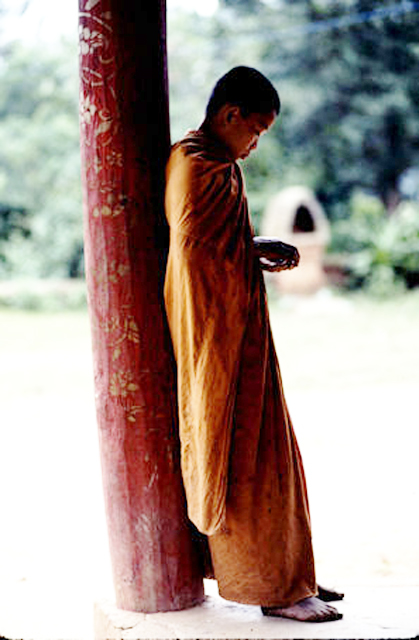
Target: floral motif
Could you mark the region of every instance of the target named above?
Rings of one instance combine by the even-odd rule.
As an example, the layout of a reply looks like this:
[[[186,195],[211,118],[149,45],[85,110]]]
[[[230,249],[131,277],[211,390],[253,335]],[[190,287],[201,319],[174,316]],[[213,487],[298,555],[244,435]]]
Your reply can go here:
[[[137,420],[137,415],[142,412],[143,412],[145,407],[143,406],[131,406],[127,413],[127,420],[132,423],[135,423]]]
[[[109,166],[116,166],[120,168],[124,167],[123,166],[123,154],[113,149],[111,149],[108,153],[106,157],[106,162],[107,162]]]
[[[101,0],[87,0],[85,6],[85,10],[90,10],[96,6],[100,1]]]
[[[128,313],[127,307],[121,307],[121,315],[116,315],[102,322],[100,326],[95,328],[108,336],[108,343],[109,349],[112,355],[111,358],[112,362],[116,362],[120,358],[123,353],[123,346],[126,341],[137,346],[140,342],[140,334],[137,323],[134,317]],[[121,275],[126,274],[128,270],[127,265],[120,265],[114,272],[120,269]]]
[[[128,198],[124,194],[120,194],[116,197],[113,191],[109,191],[107,196],[106,201],[101,207],[97,206],[94,209],[92,214],[95,219],[101,216],[106,217],[116,217],[123,213],[124,209],[128,202]]]
[[[95,49],[104,45],[105,39],[103,34],[97,29],[91,29],[88,27],[80,25],[79,28],[79,55],[84,56],[94,53]]]
[[[94,116],[97,111],[96,105],[92,102],[89,93],[85,96],[81,93],[80,106],[80,117],[83,122],[87,124],[91,124]]]
[[[131,393],[136,392],[139,388],[138,384],[134,380],[134,376],[132,372],[122,371],[117,371],[112,374],[110,384],[110,388],[109,390],[111,395],[114,396],[125,398]]]
[[[131,274],[130,259],[127,253],[127,228],[124,215],[132,200],[123,188],[124,183],[121,178],[124,167],[123,149],[118,135],[120,128],[116,100],[114,55],[111,38],[112,30],[111,14],[104,10],[107,4],[101,0],[84,0],[80,14],[79,45],[81,86],[80,91],[80,120],[86,157],[84,169],[86,174],[87,202],[90,214],[87,221],[90,233],[101,239],[102,254],[97,244],[94,264],[88,275],[94,287],[93,317],[95,340],[99,352],[103,352],[103,345],[106,341],[106,360],[111,369],[109,373],[109,394],[124,408],[128,422],[135,422],[139,413],[144,410],[138,397],[139,388],[137,377],[130,363],[132,349],[140,346],[140,333],[133,311],[132,287],[128,285]],[[123,301],[115,311],[108,305],[108,300],[115,292],[117,300],[122,296]],[[110,236],[114,238],[114,255],[105,254],[106,238]]]

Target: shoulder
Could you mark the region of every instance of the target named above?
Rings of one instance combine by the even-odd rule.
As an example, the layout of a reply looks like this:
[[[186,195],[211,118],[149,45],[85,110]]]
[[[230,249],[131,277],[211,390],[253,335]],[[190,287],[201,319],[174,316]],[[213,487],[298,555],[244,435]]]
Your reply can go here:
[[[216,159],[207,157],[200,148],[192,148],[188,142],[180,141],[173,146],[167,165],[166,174],[166,180],[168,185],[175,182],[188,190],[196,191],[227,183],[231,178],[234,173],[234,164],[222,162]]]
[[[205,168],[200,158],[193,155],[188,154],[181,143],[177,143],[172,149],[166,168],[166,188],[169,190],[174,189],[178,192],[184,193],[194,191],[197,187],[205,174]]]

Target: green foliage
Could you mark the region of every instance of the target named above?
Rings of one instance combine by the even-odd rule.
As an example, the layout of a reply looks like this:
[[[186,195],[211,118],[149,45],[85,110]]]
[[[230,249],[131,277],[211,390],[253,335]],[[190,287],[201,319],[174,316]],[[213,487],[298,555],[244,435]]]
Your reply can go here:
[[[290,145],[300,150],[304,162],[315,168],[316,176],[315,188],[332,215],[336,213],[335,206],[349,198],[354,188],[362,188],[377,194],[388,208],[394,207],[400,199],[399,185],[400,177],[409,166],[414,166],[419,162],[417,91],[415,96],[411,89],[418,84],[414,79],[419,62],[416,33],[419,26],[419,11],[393,14],[394,4],[391,0],[379,3],[364,0],[327,3],[320,3],[297,0],[290,12],[299,15],[300,25],[292,42],[275,45],[279,55],[288,60],[292,57],[287,70],[286,84],[293,88],[288,97],[296,115],[290,122]]]
[[[233,9],[237,11],[245,13],[251,11],[258,11],[264,4],[259,0],[220,0],[220,6],[228,8]]]
[[[272,174],[277,188],[299,182],[313,188],[322,201],[330,217],[335,219],[345,215],[345,206],[354,190],[361,188],[378,196],[390,211],[401,201],[401,179],[406,172],[419,165],[419,95],[417,77],[419,62],[417,35],[419,27],[419,10],[411,5],[396,6],[393,0],[341,0],[334,2],[307,0],[250,0],[246,2],[223,0],[221,8],[212,18],[193,16],[169,19],[169,59],[172,78],[172,115],[174,138],[200,121],[210,89],[221,74],[235,64],[246,64],[257,67],[271,78],[279,89],[283,106],[279,125],[272,134],[275,139],[273,159],[281,158],[281,170]],[[266,159],[259,154],[245,166],[250,198],[260,214],[262,194],[272,189],[266,186]],[[178,128],[179,120],[185,123]]]
[[[393,293],[395,288],[415,286],[419,284],[419,203],[402,202],[390,217],[379,199],[357,192],[351,200],[351,214],[347,219],[335,222],[332,228],[332,243],[329,251],[347,255],[346,261],[351,274],[350,283],[352,287],[364,286],[374,293],[384,294]]]
[[[256,229],[268,198],[281,188],[295,184],[305,184],[317,193],[334,223],[333,250],[351,253],[353,281],[367,283],[380,272],[382,281],[391,276],[412,285],[417,268],[417,232],[416,213],[402,213],[403,177],[417,175],[419,164],[419,92],[417,83],[419,11],[410,3],[395,4],[393,0],[339,0],[333,3],[320,0],[221,0],[220,10],[210,17],[169,7],[168,34],[172,140],[178,139],[188,128],[199,127],[213,83],[227,70],[238,63],[257,67],[269,76],[279,89],[282,103],[281,116],[270,133],[261,140],[258,151],[244,165],[248,193]],[[0,206],[0,278],[27,275],[50,277],[79,276],[83,271],[80,171],[78,131],[77,42],[60,43],[53,52],[41,44],[28,46],[22,42],[0,52]],[[410,189],[412,196],[418,198],[418,191]]]
[[[59,280],[49,279],[42,280],[36,279],[15,279],[12,281],[0,283],[0,309],[12,308],[33,311],[52,311],[77,310],[86,309],[87,304],[86,297],[86,286],[84,281],[76,279]]]
[[[0,64],[0,203],[6,203],[15,211],[27,211],[25,225],[30,234],[9,233],[8,242],[2,245],[3,262],[0,266],[0,276],[30,275],[44,277],[58,276],[65,277],[82,275],[82,227],[78,120],[77,53],[75,44],[61,43],[58,50],[53,53],[40,47],[28,48],[17,44],[11,48]],[[7,222],[3,214],[3,226]]]
[[[9,247],[13,245],[15,241],[19,242],[30,237],[30,230],[27,219],[27,214],[26,210],[20,207],[16,207],[0,204],[0,271],[8,269],[9,263],[7,255]]]
[[[4,204],[0,204],[0,248],[3,243],[11,239],[16,232],[26,237],[30,234],[26,219],[27,213],[25,209]],[[0,251],[0,260],[2,259],[2,255]]]

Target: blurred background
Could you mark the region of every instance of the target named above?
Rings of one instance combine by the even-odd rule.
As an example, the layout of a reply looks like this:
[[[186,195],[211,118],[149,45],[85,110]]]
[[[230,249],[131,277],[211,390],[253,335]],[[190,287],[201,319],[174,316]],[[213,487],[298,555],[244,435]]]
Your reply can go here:
[[[220,75],[236,64],[255,66],[268,75],[277,87],[282,98],[282,113],[273,129],[244,167],[254,222],[258,231],[268,199],[286,186],[301,185],[312,189],[324,208],[332,229],[327,260],[346,268],[346,287],[391,291],[419,284],[418,220],[419,174],[419,120],[418,43],[419,13],[417,3],[368,0],[326,2],[303,0],[224,0],[199,3],[201,14],[193,10],[193,2],[168,0],[168,36],[172,139],[177,140],[186,130],[200,125],[210,90]],[[0,0],[1,21],[0,42],[0,275],[3,280],[28,277],[76,279],[83,276],[83,258],[78,133],[77,0],[66,0],[58,5],[48,0]]]
[[[243,168],[256,232],[276,234],[302,248],[303,281],[271,278],[267,280],[273,328],[287,396],[305,462],[308,479],[318,571],[322,582],[343,589],[348,585],[403,586],[419,584],[417,447],[419,443],[417,399],[419,390],[419,3],[407,1],[343,0],[331,2],[319,0],[168,0],[168,38],[172,141],[200,124],[211,87],[224,72],[238,64],[252,65],[268,75],[280,91],[282,115]],[[0,407],[0,509],[3,524],[0,536],[0,636],[91,638],[92,602],[112,593],[97,446],[89,330],[84,280],[78,117],[78,51],[77,0],[0,0]]]

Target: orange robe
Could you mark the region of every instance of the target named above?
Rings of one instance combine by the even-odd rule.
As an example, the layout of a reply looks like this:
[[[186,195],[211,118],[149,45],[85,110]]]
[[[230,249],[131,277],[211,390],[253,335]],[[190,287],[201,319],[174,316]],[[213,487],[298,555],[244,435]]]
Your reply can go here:
[[[208,538],[215,575],[222,597],[239,602],[267,606],[286,606],[317,593],[312,549],[309,511],[303,466],[284,397],[280,373],[270,328],[263,275],[254,249],[242,174],[238,164],[229,159],[223,147],[202,131],[191,133],[174,146],[167,166],[166,213],[170,228],[170,246],[165,285],[165,302],[178,370],[178,393],[182,472],[190,519]]]

